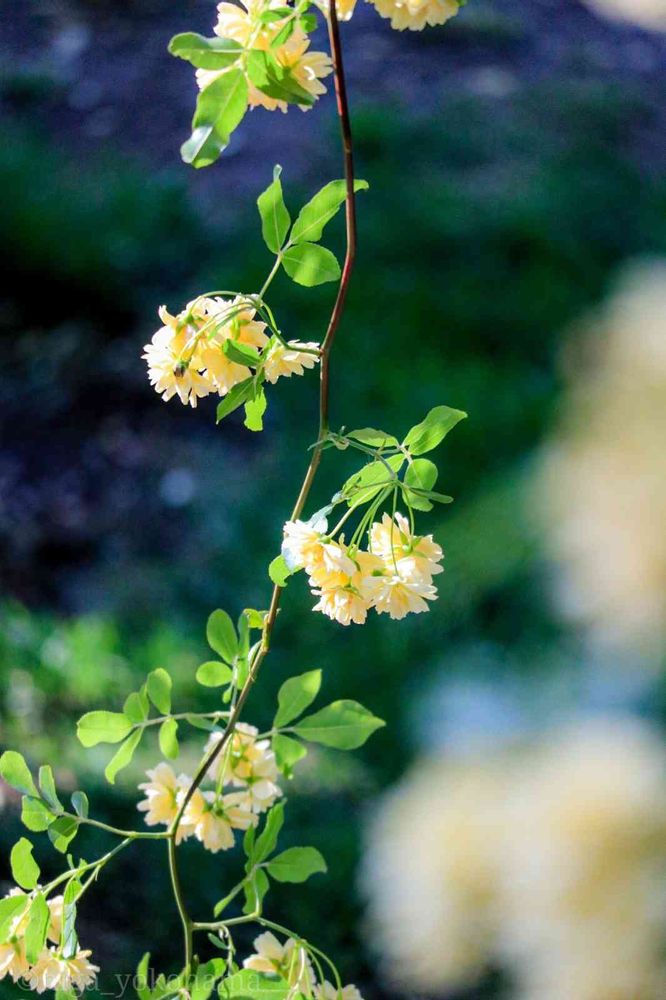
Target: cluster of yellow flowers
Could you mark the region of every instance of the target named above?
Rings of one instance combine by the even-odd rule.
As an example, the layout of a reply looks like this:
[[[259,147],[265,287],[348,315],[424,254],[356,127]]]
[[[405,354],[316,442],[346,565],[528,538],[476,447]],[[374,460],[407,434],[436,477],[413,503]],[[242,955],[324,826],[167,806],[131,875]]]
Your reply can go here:
[[[283,0],[247,0],[238,4],[223,2],[218,5],[218,17],[214,30],[216,36],[236,41],[241,45],[251,49],[269,52],[281,67],[289,72],[294,81],[316,100],[327,91],[322,81],[334,70],[329,55],[320,51],[311,51],[308,35],[299,24],[283,44],[275,43],[292,15],[266,21],[266,11],[284,9]],[[399,30],[421,30],[427,25],[441,25],[457,14],[461,5],[460,0],[370,0],[382,17],[390,19],[391,26]],[[271,111],[278,110],[285,112],[289,109],[286,101],[268,95],[248,81],[248,103],[250,108],[261,107]],[[229,68],[213,70],[199,68],[196,72],[197,83],[201,91],[225,73],[229,72]],[[357,0],[337,0],[337,13],[341,20],[349,20],[353,14]],[[323,0],[322,7],[326,14],[328,7],[328,0]],[[310,106],[303,104],[301,109],[307,111]]]
[[[517,1000],[658,1000],[666,995],[666,964],[663,947],[666,920],[663,874],[666,863],[666,757],[662,735],[634,718],[594,717],[559,729],[540,743],[519,747],[475,746],[471,753],[421,760],[379,807],[369,833],[362,876],[370,907],[368,924],[381,959],[381,967],[395,991],[402,986],[432,995],[448,995],[474,986],[490,966],[502,966],[511,976]]]
[[[34,964],[29,963],[26,955],[25,936],[29,922],[28,907],[11,922],[6,942],[0,943],[0,981],[9,975],[15,983],[22,979],[32,991],[40,993],[50,990],[70,991],[74,987],[82,991],[93,983],[99,969],[89,961],[90,950],[77,950],[72,956],[66,957],[60,953],[59,946],[61,938],[63,911],[63,896],[59,895],[47,900],[49,912],[48,940],[53,943],[53,947],[45,947]],[[27,895],[20,889],[14,888],[8,896]]]
[[[323,518],[314,522],[290,521],[285,524],[282,554],[290,570],[306,569],[312,592],[319,600],[313,608],[344,625],[364,623],[371,608],[394,619],[402,619],[409,613],[420,613],[428,610],[427,602],[436,599],[437,593],[432,581],[433,575],[442,572],[442,549],[431,537],[414,535],[407,518],[398,512],[392,517],[386,512],[380,522],[374,522],[370,530],[370,549],[365,551],[345,546],[343,535],[336,542],[326,535],[327,523]]]
[[[313,997],[317,1000],[363,1000],[359,990],[352,983],[339,990],[327,980],[318,983],[309,957],[304,947],[292,938],[288,938],[283,944],[270,932],[265,932],[257,937],[254,942],[255,953],[243,961],[244,968],[270,975],[276,974],[285,979],[293,990],[307,997]]]
[[[193,836],[213,853],[234,847],[234,830],[246,830],[258,823],[258,815],[266,811],[282,793],[277,783],[279,773],[269,740],[257,739],[258,729],[239,722],[228,745],[210,769],[209,777],[215,784],[215,789],[204,791],[197,788],[185,808],[178,830],[178,843]],[[146,795],[136,808],[145,813],[145,823],[150,826],[161,824],[170,825],[176,817],[192,779],[184,774],[177,776],[167,763],[163,762],[147,772],[149,781],[138,786]],[[206,753],[221,739],[222,733],[213,732],[204,748]],[[224,791],[224,786],[239,789]]]
[[[297,25],[288,40],[282,44],[274,45],[275,40],[285,26],[287,18],[281,18],[265,23],[261,18],[267,11],[284,8],[283,0],[247,0],[246,6],[222,1],[218,6],[218,19],[213,31],[220,37],[233,40],[248,48],[270,52],[282,68],[288,70],[295,81],[315,99],[327,91],[321,80],[334,71],[331,60],[327,53],[310,50],[310,42],[306,32]],[[268,96],[248,81],[248,103],[251,108],[262,107],[268,110],[287,111],[287,102]],[[213,70],[197,69],[196,76],[198,86],[202,90],[229,70]],[[309,105],[301,105],[302,110],[309,110]]]
[[[261,366],[265,380],[274,384],[281,376],[302,375],[305,368],[313,368],[317,361],[317,344],[295,342],[285,346],[278,338],[266,335],[266,324],[255,319],[256,311],[239,297],[232,299],[201,297],[190,302],[184,310],[175,317],[162,305],[158,311],[163,325],[144,348],[150,382],[166,402],[177,394],[182,403],[196,407],[198,399],[213,393],[224,396],[236,385],[253,375],[251,368],[230,358],[224,351],[224,342],[231,341],[261,352]]]

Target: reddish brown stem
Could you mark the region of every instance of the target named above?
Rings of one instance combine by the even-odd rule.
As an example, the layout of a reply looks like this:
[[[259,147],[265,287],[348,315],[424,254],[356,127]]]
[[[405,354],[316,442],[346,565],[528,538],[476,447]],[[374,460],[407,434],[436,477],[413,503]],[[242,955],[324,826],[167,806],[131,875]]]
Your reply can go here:
[[[330,353],[342,317],[356,254],[357,236],[354,185],[353,144],[338,20],[334,2],[331,2],[328,22],[338,116],[340,123],[343,147],[346,190],[345,210],[346,218],[346,252],[338,291],[321,349],[319,413],[319,431],[317,441],[291,516],[294,521],[301,516],[308,498],[322,454],[324,437],[329,427],[329,407]],[[249,672],[221,738],[202,761],[182,801],[177,815],[169,831],[169,850],[172,876],[180,889],[175,861],[175,844],[178,828],[186,808],[210,767],[223,751],[231,737],[269,647],[283,589],[276,585],[273,590],[269,610],[264,624],[261,643],[252,661]],[[186,912],[180,891],[176,895],[183,922],[191,941],[192,921]],[[191,942],[188,950],[187,965],[191,960]]]

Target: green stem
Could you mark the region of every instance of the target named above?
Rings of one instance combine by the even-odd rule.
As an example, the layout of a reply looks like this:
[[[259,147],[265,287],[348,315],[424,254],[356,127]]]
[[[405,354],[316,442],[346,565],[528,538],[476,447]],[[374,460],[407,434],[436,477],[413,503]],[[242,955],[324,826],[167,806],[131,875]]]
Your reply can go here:
[[[168,835],[167,831],[159,832],[135,831],[129,831],[117,828],[103,822],[88,818],[84,818],[77,815],[66,812],[61,815],[74,820],[79,824],[85,824],[104,831],[129,840],[165,839]]]

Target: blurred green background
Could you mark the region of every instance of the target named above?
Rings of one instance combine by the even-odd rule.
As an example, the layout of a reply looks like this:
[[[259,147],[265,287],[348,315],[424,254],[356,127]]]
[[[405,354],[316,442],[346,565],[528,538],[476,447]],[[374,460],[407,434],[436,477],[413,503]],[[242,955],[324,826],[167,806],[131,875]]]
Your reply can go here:
[[[113,789],[99,778],[107,753],[81,750],[74,740],[74,720],[90,707],[116,707],[152,667],[166,665],[177,680],[176,705],[210,707],[209,696],[194,684],[194,669],[206,656],[204,626],[209,610],[266,606],[270,586],[266,574],[306,462],[316,420],[316,378],[284,380],[272,391],[264,435],[249,434],[236,414],[217,429],[210,399],[195,412],[162,403],[149,387],[139,354],[158,324],[155,308],[164,301],[172,311],[209,286],[256,289],[268,266],[253,200],[282,162],[287,202],[293,209],[340,169],[333,101],[329,94],[309,115],[254,112],[219,165],[197,174],[178,161],[195,93],[189,69],[163,54],[172,31],[210,29],[214,4],[61,0],[51,3],[3,3],[1,100],[4,116],[0,163],[0,235],[7,259],[0,306],[2,455],[0,459],[0,682],[2,743],[22,750],[33,764],[52,761],[62,788],[86,787],[97,817],[125,826],[135,822],[136,784],[160,752],[148,745]],[[415,36],[395,33],[368,8],[344,27],[359,172],[372,188],[360,201],[360,259],[333,359],[332,423],[404,431],[434,405],[445,402],[470,414],[438,454],[441,489],[456,496],[456,505],[423,517],[447,553],[439,600],[428,617],[394,623],[374,616],[365,627],[344,629],[309,611],[310,597],[300,577],[290,584],[261,686],[253,693],[248,714],[259,726],[270,720],[277,686],[290,674],[322,666],[326,697],[357,697],[389,725],[355,755],[312,755],[291,789],[285,840],[320,846],[332,872],[297,891],[278,886],[269,911],[338,956],[343,973],[371,997],[382,994],[360,934],[362,910],[353,884],[363,817],[377,791],[398,777],[424,742],[414,712],[432,684],[466,674],[510,684],[547,675],[554,663],[576,663],[582,638],[561,623],[550,602],[543,554],[524,494],[531,461],[556,417],[561,391],[558,351],[568,327],[605,294],[616,267],[629,256],[666,250],[666,151],[664,131],[666,41],[630,27],[601,22],[574,0],[471,0],[456,22]],[[159,845],[126,853],[82,912],[81,937],[107,972],[131,972],[149,939],[158,968],[170,969],[178,940],[178,925]],[[334,292],[329,287],[308,291],[279,278],[272,301],[282,328],[293,338],[320,339]],[[238,858],[206,855],[188,843],[183,852],[192,908],[201,914],[232,877]],[[327,453],[310,510],[322,505],[349,471],[348,457]],[[20,832],[15,801],[0,814],[2,859]],[[88,858],[101,851],[106,839],[86,833],[76,844]],[[41,843],[37,852],[48,872],[60,861]],[[478,996],[498,996],[501,986],[490,981]],[[0,996],[21,995],[3,981]]]

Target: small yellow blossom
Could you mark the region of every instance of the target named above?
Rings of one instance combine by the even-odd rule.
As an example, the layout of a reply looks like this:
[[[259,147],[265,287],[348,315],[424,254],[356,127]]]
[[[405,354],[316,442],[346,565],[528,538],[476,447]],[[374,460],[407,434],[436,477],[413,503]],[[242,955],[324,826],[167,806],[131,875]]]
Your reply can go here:
[[[340,990],[328,981],[324,981],[323,983],[315,985],[313,992],[316,1000],[363,1000],[360,992],[355,985],[351,984],[345,986]]]
[[[431,582],[431,578],[420,573],[414,559],[402,559],[399,564],[400,570],[397,574],[389,570],[383,573],[375,573],[363,580],[363,587],[378,614],[388,613],[392,619],[400,620],[410,613],[420,613],[430,610],[426,602],[437,599],[437,591]]]
[[[177,777],[171,767],[162,761],[156,768],[147,771],[147,775],[150,780],[138,786],[140,790],[145,792],[145,799],[137,804],[138,810],[146,813],[144,818],[147,825],[152,826],[160,824],[170,825],[176,817],[179,806],[179,796],[190,783],[190,779],[183,775]],[[186,838],[192,831],[188,829],[187,824],[181,821],[178,831],[178,842]]]
[[[45,949],[27,977],[31,989],[38,993],[42,993],[48,990],[61,990],[65,992],[70,990],[74,987],[82,991],[94,983],[99,968],[89,961],[90,951],[80,950],[72,958],[65,958],[59,955],[55,949]]]
[[[197,330],[187,325],[180,325],[177,319],[171,316],[164,307],[160,307],[159,315],[165,325],[155,333],[150,343],[145,345],[142,357],[147,362],[149,380],[164,401],[168,401],[177,394],[182,403],[196,407],[198,399],[207,396],[211,390],[211,386],[192,363],[192,356],[196,346]]]
[[[327,528],[327,522],[325,518],[321,518],[314,521],[304,522],[299,520],[286,522],[284,526],[284,538],[281,551],[287,565],[292,570],[303,568],[307,570],[312,569],[321,562],[322,538]]]
[[[0,944],[0,981],[9,975],[15,983],[27,975],[30,967],[25,954],[25,946],[23,938],[16,938],[15,940]]]
[[[422,30],[426,25],[433,26],[443,24],[458,13],[460,6],[459,0],[371,0],[380,15],[390,19],[392,27],[398,30]]]
[[[64,902],[64,898],[61,894],[57,896],[47,900],[50,913],[50,920],[47,935],[49,940],[56,944],[60,941],[62,926]]]
[[[262,973],[278,975],[287,980],[290,986],[307,996],[312,993],[315,979],[311,963],[306,951],[293,938],[288,938],[283,945],[271,932],[265,932],[257,937],[254,942],[255,954],[244,960],[243,967]]]
[[[241,344],[261,350],[268,344],[268,338],[265,333],[265,324],[254,319],[255,310],[248,308],[238,312],[239,298],[228,300],[218,298],[203,300],[202,304],[210,329],[201,337],[195,360],[202,370],[203,377],[223,396],[235,385],[249,377],[252,373],[250,369],[229,359],[223,350],[223,343],[228,340],[234,340]],[[215,318],[219,316],[219,325],[215,325]],[[224,319],[232,314],[233,319]]]
[[[243,807],[243,801],[239,792],[217,797],[215,792],[202,792],[196,788],[183,814],[183,820],[185,825],[203,845],[208,850],[214,853],[232,848],[235,842],[234,829],[246,830],[251,826],[256,825],[257,819],[250,811]]]
[[[370,534],[370,547],[372,552],[382,558],[388,569],[400,575],[400,565],[403,559],[410,559],[414,564],[413,568],[424,578],[431,579],[433,575],[443,572],[443,567],[439,564],[443,557],[442,548],[433,540],[432,535],[418,536],[412,534],[407,518],[400,513],[396,513],[394,521],[386,512],[381,521],[373,523]]]
[[[222,777],[222,784],[232,784],[243,789],[239,796],[239,805],[253,813],[265,812],[282,793],[277,783],[279,773],[274,753],[271,749],[269,739],[257,740],[258,730],[253,726],[239,722],[234,732],[229,749],[224,751],[213,764],[210,770],[210,777],[217,781]],[[212,733],[206,745],[206,753],[221,739],[222,733]]]
[[[352,623],[362,624],[366,621],[368,611],[372,605],[366,582],[373,572],[381,571],[383,565],[379,558],[370,553],[360,551],[355,553],[354,562],[347,556],[353,572],[317,570],[310,580],[317,585],[312,592],[320,598],[313,610],[319,611],[341,624],[346,626]]]
[[[281,377],[291,377],[292,374],[303,375],[305,369],[312,369],[318,361],[318,356],[302,349],[316,350],[320,346],[312,341],[303,343],[295,341],[286,346],[276,339],[271,345],[265,359],[263,370],[267,381],[274,384]]]

